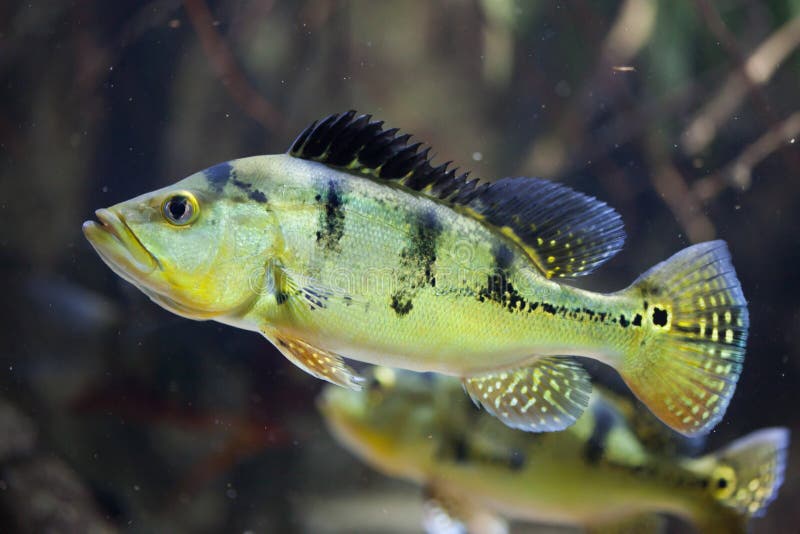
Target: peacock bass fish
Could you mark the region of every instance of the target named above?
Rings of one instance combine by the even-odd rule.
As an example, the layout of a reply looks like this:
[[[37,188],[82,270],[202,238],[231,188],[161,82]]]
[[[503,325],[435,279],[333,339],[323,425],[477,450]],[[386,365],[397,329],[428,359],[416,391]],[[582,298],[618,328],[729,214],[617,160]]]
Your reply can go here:
[[[635,394],[664,422],[687,435],[707,432],[722,418],[741,371],[748,328],[746,303],[724,242],[714,241],[691,246],[641,275],[628,289],[609,294],[586,291],[562,283],[563,279],[589,274],[619,251],[625,236],[620,216],[605,203],[553,182],[532,178],[504,178],[489,184],[458,173],[447,164],[432,166],[428,149],[365,115],[350,111],[310,124],[285,154],[250,157],[219,164],[169,186],[96,212],[98,220],[84,223],[84,234],[109,267],[167,310],[192,319],[210,319],[263,334],[291,361],[314,376],[356,390],[362,379],[343,359],[458,376],[473,399],[510,426],[533,431],[557,431],[574,423],[587,406],[591,385],[587,372],[568,356],[589,356],[616,368]]]
[[[320,396],[318,405],[332,433],[345,448],[382,473],[412,481],[425,487],[424,525],[430,534],[457,532],[506,533],[506,519],[582,527],[594,532],[659,532],[660,513],[679,517],[695,526],[700,533],[745,533],[749,517],[761,515],[777,494],[783,479],[790,432],[783,428],[763,429],[733,442],[719,451],[698,458],[688,454],[685,439],[670,431],[647,412],[628,400],[595,387],[588,410],[566,431],[534,435],[506,427],[465,400],[458,380],[448,377],[398,372],[377,366],[367,389],[359,392],[328,386]]]

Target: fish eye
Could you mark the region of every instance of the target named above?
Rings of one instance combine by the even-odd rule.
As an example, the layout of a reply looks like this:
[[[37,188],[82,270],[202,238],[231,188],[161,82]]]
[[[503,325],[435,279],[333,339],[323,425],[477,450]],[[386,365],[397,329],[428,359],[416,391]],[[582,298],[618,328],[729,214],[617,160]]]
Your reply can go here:
[[[196,218],[199,212],[199,205],[194,195],[188,192],[180,192],[167,197],[162,205],[162,213],[169,223],[178,226],[185,226],[193,222]]]

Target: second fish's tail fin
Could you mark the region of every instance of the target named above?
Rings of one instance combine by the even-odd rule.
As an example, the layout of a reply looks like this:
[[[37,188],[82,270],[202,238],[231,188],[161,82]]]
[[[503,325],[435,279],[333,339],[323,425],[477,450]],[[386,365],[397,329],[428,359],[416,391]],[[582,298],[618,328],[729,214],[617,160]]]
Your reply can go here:
[[[741,438],[719,451],[697,460],[697,463],[709,462],[713,466],[709,475],[708,489],[717,501],[746,518],[762,516],[769,504],[776,498],[784,478],[787,450],[789,443],[789,430],[784,428],[777,427],[759,430]]]
[[[712,241],[688,247],[644,273],[624,293],[642,300],[644,315],[642,338],[623,361],[620,370],[622,377],[637,396],[667,425],[688,436],[706,433],[720,421],[734,392],[742,367],[749,324],[746,302],[724,241]]]

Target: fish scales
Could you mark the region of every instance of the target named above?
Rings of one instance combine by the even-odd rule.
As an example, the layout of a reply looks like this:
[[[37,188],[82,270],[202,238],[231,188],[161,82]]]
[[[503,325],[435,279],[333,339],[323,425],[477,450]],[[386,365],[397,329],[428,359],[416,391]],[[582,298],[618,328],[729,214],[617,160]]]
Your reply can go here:
[[[210,319],[261,333],[294,363],[314,376],[351,388],[360,388],[361,378],[343,358],[458,376],[472,399],[509,426],[534,431],[560,430],[573,424],[587,406],[591,385],[587,372],[568,356],[593,357],[615,368],[637,396],[663,421],[686,435],[706,433],[722,418],[741,371],[749,322],[745,300],[724,241],[692,245],[644,273],[628,288],[607,295],[565,285],[564,279],[591,273],[620,250],[625,236],[619,215],[605,203],[550,181],[525,177],[479,182],[444,165],[433,166],[419,143],[408,144],[410,136],[351,111],[315,122],[300,135],[286,154],[250,157],[219,164],[162,189],[96,212],[100,222],[89,221],[83,226],[88,239],[111,268],[165,308],[191,319]]]
[[[337,337],[355,341],[330,347],[373,363],[385,363],[387,354],[401,360],[413,354],[428,355],[432,349],[441,350],[436,368],[420,368],[459,376],[487,368],[486,353],[495,355],[490,366],[510,367],[530,359],[530,346],[541,347],[541,354],[565,354],[580,346],[613,356],[636,339],[635,329],[628,331],[616,320],[620,315],[634,317],[637,303],[631,300],[593,298],[592,294],[552,282],[525,266],[524,258],[504,236],[431,200],[364,180],[353,181],[349,176],[308,161],[282,169],[277,157],[269,174],[286,177],[286,198],[273,196],[272,205],[281,226],[284,240],[292,244],[289,257],[279,259],[294,272],[308,273],[307,283],[344,290],[353,300],[331,299],[313,313],[285,316],[286,328],[302,329],[312,342]],[[327,214],[330,210],[327,193],[331,183],[337,184],[341,229],[335,235],[338,247],[330,247]],[[265,166],[264,160],[232,162],[245,175],[250,165]],[[253,321],[258,321],[262,310],[257,308]],[[469,347],[462,347],[465,338],[472,338]]]

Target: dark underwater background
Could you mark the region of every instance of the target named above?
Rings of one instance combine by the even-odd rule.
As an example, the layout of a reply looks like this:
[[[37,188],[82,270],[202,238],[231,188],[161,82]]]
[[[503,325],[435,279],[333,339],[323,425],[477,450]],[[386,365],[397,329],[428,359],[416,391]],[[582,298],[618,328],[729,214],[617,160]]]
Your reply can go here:
[[[323,384],[295,368],[260,336],[214,323],[191,322],[164,311],[110,271],[91,249],[79,230],[93,211],[170,183],[215,163],[248,155],[283,152],[310,120],[352,108],[372,114],[432,145],[438,162],[449,160],[485,179],[523,175],[553,178],[606,201],[622,214],[628,235],[625,250],[580,286],[601,290],[620,290],[647,268],[691,243],[717,238],[727,240],[750,307],[751,326],[744,371],[725,418],[706,440],[710,449],[764,426],[787,425],[794,435],[784,487],[764,518],[753,523],[754,532],[797,532],[800,524],[800,281],[800,62],[800,3],[796,0],[450,1],[213,1],[197,0],[14,2],[0,3],[0,521],[1,532],[305,532],[418,532],[420,490],[373,472],[332,441],[313,403]],[[514,525],[514,532],[552,532],[527,525]],[[599,380],[616,382],[615,374],[596,369]]]

